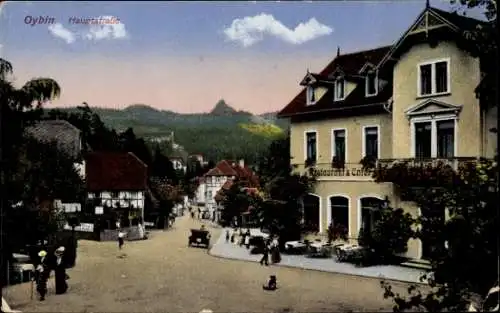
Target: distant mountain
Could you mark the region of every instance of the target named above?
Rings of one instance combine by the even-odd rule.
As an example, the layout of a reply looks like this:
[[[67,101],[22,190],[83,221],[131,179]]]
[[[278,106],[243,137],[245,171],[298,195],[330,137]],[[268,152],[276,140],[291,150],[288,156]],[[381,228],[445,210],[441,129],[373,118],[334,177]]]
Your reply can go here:
[[[283,134],[289,127],[288,121],[276,118],[276,112],[254,115],[248,112],[235,110],[221,98],[209,113],[182,114],[170,111],[159,110],[144,104],[133,104],[121,110],[104,108],[91,108],[98,114],[104,122],[118,131],[123,131],[129,127],[133,128],[136,134],[147,139],[158,142],[171,140],[172,131],[174,141],[190,153],[201,153],[210,159],[217,160],[223,158],[238,158],[245,157],[250,161],[254,158],[266,147],[266,143]],[[66,111],[74,108],[60,109]]]

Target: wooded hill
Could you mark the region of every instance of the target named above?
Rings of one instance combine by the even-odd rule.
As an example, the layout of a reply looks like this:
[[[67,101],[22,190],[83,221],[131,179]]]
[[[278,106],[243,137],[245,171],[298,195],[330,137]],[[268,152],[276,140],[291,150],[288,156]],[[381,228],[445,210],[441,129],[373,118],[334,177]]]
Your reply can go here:
[[[189,153],[197,153],[202,154],[209,160],[216,161],[225,158],[237,159],[243,158],[252,164],[256,159],[268,146],[271,141],[285,134],[288,129],[288,120],[277,120],[275,112],[257,115],[244,111],[238,111],[227,104],[224,100],[220,100],[209,113],[182,114],[176,112],[159,110],[146,105],[139,104],[131,105],[122,110],[92,107],[92,111],[97,113],[106,125],[118,131],[123,131],[130,127],[134,129],[135,134],[145,139],[158,142],[165,150],[169,150],[169,142],[173,141],[184,148]],[[166,152],[173,155],[180,154],[175,149]],[[75,108],[59,109],[65,111],[77,110]]]

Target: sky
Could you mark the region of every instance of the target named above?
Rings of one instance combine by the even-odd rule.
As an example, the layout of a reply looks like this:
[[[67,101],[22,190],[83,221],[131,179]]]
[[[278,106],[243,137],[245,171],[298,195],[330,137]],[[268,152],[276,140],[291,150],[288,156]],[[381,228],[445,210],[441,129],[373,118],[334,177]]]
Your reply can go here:
[[[401,1],[343,1],[261,2],[257,1],[223,2],[40,2],[3,2],[0,6],[0,57],[10,61],[14,68],[13,82],[19,87],[33,77],[51,77],[61,85],[62,95],[47,107],[66,107],[79,105],[84,102],[97,107],[123,108],[133,104],[145,104],[160,109],[183,113],[208,112],[220,98],[235,108],[257,113],[281,110],[300,90],[299,83],[307,71],[318,72],[335,57],[339,46],[341,54],[392,44],[405,32],[425,7],[425,0]],[[453,9],[446,0],[431,0],[432,6],[447,10]],[[480,12],[473,12],[472,16],[481,17]]]

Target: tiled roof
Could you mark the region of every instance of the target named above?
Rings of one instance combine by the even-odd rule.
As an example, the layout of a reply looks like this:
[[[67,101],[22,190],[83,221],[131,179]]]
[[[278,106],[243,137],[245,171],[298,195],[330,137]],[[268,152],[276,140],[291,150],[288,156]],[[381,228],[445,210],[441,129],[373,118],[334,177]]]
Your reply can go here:
[[[327,81],[331,79],[330,75],[337,71],[342,73],[347,81],[358,81],[357,87],[342,101],[333,102],[333,87],[313,105],[306,106],[306,88],[302,89],[278,114],[279,117],[290,117],[299,114],[333,112],[338,115],[349,114],[356,112],[368,114],[383,112],[383,104],[389,100],[392,95],[392,66],[384,62],[392,53],[398,44],[397,42],[394,46],[387,46],[369,50],[356,52],[338,56],[325,67],[319,74],[310,74],[319,81]],[[379,88],[377,96],[365,97],[365,84],[363,83],[363,77],[358,74],[366,63],[382,66],[378,68],[380,78],[388,82],[384,88]],[[466,31],[474,30],[478,24],[484,24],[485,22],[453,13],[434,8],[429,8],[428,11],[443,18],[460,29]],[[427,12],[425,9],[420,16]],[[404,37],[398,40],[398,42],[402,41]]]
[[[369,104],[379,104],[388,100],[392,94],[392,79],[388,79],[389,83],[374,97],[365,97],[365,84],[358,84],[356,88],[342,101],[333,102],[333,89],[329,89],[326,94],[321,97],[315,105],[306,106],[306,87],[277,115],[281,117],[285,117],[301,113],[308,113],[326,111],[338,109],[358,107]],[[377,64],[389,51],[391,47],[387,46],[379,48],[342,55],[338,56],[323,69],[319,75],[322,77],[327,77],[337,69],[341,69],[344,74],[353,77],[357,77],[358,73],[367,62]]]
[[[108,152],[93,152],[86,155],[86,182],[88,191],[123,191],[146,190],[147,186],[147,165],[144,163],[132,153]]]
[[[70,123],[64,120],[42,120],[32,126],[27,127],[26,131],[31,136],[41,142],[50,142],[55,141],[60,151],[75,159],[79,158],[81,154],[81,134],[80,130]]]
[[[208,171],[204,176],[233,176],[242,179],[248,180],[250,184],[254,185],[258,185],[258,180],[254,172],[244,164],[243,168],[237,161],[229,160],[223,160],[218,162],[215,167]]]

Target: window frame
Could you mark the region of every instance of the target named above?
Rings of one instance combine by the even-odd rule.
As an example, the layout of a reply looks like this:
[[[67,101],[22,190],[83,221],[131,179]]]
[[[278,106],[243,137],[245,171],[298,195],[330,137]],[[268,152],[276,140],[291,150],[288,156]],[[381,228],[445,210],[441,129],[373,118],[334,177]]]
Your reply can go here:
[[[385,199],[381,196],[374,194],[363,194],[358,197],[357,206],[358,204],[357,211],[357,215],[358,213],[357,220],[357,234],[359,235],[361,228],[363,225],[363,214],[362,200],[365,199],[376,199],[381,201],[385,201]]]
[[[453,158],[456,158],[458,153],[458,117],[455,115],[447,115],[425,116],[414,117],[410,119],[411,158],[416,158],[416,136],[415,125],[416,123],[429,122],[431,123],[431,158],[437,158],[438,151],[437,128],[437,122],[443,121],[447,121],[454,120],[454,127]]]
[[[304,131],[304,154],[304,160],[305,162],[308,158],[307,153],[308,142],[307,144],[307,134],[312,133],[314,133],[316,138],[315,149],[316,154],[316,158],[314,161],[317,163],[319,157],[318,153],[319,143],[318,145],[319,140],[318,135],[318,131],[313,129],[308,130]]]
[[[345,84],[346,82],[344,78],[342,77],[340,77],[335,80],[334,85],[333,101],[341,101],[345,99],[346,95],[346,84]],[[338,97],[338,95],[337,91],[339,82],[342,82],[343,84],[343,97]]]
[[[365,96],[368,97],[372,97],[377,95],[378,93],[378,71],[370,71],[366,74],[365,79]],[[369,93],[369,75],[372,75],[370,74],[374,74],[374,86],[375,92],[372,94]]]
[[[344,136],[345,134],[344,141],[344,146],[345,144],[344,151],[344,162],[348,163],[348,142],[347,144],[348,137],[348,133],[347,128],[333,128],[331,131],[331,144],[332,142],[331,151],[331,161],[336,155],[336,141],[335,132],[338,131],[344,131]]]
[[[306,105],[308,106],[316,104],[317,100],[315,99],[315,95],[314,93],[315,91],[313,86],[307,86],[306,89]],[[311,97],[314,97],[314,101],[312,101]]]
[[[441,58],[443,59],[438,59],[422,62],[417,64],[417,98],[424,97],[430,97],[434,96],[447,95],[451,94],[451,79],[450,75],[451,63],[450,58]],[[437,85],[436,76],[436,64],[441,62],[445,62],[447,66],[447,91],[443,92],[436,92]],[[427,94],[422,94],[421,77],[421,67],[427,65],[431,65],[431,93]]]
[[[370,128],[376,128],[377,130],[377,159],[380,159],[381,149],[380,151],[381,145],[380,127],[381,126],[377,124],[375,125],[366,125],[362,127],[362,158],[366,157],[366,130]]]

